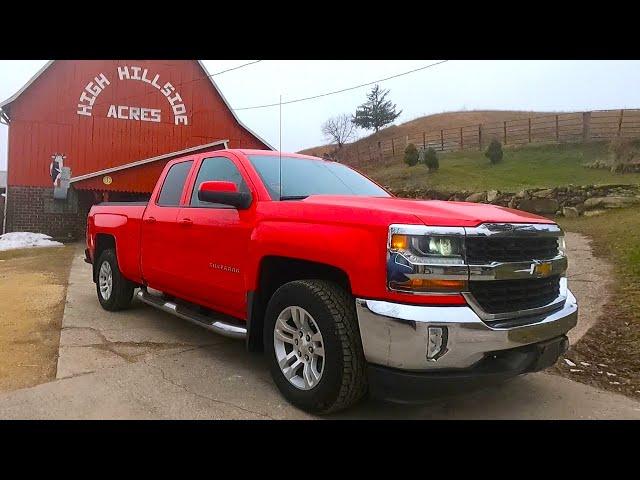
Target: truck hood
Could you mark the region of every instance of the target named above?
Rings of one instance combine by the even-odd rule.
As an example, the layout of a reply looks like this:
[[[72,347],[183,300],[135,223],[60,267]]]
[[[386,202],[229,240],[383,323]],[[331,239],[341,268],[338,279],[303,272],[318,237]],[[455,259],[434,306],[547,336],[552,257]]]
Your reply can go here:
[[[503,223],[554,223],[552,220],[530,213],[504,207],[486,204],[433,200],[425,200],[403,199],[395,197],[370,197],[326,195],[314,195],[303,200],[304,204],[332,206],[349,210],[354,214],[370,213],[374,217],[380,218],[380,214],[392,220],[394,216],[398,216],[398,224],[409,216],[413,216],[419,221],[426,225],[439,226],[476,226],[486,222]]]

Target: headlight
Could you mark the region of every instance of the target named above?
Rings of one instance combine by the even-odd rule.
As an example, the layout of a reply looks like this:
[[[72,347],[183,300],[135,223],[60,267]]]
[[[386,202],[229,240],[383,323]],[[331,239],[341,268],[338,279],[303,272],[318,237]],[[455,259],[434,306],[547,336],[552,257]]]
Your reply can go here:
[[[393,251],[401,253],[416,263],[434,262],[440,264],[463,264],[463,237],[427,235],[418,235],[396,234],[391,235],[391,251]]]
[[[464,262],[464,229],[457,227],[432,227],[409,225],[392,225],[389,230],[388,260],[387,269],[388,287],[392,290],[416,293],[456,293],[467,289],[468,269]]]

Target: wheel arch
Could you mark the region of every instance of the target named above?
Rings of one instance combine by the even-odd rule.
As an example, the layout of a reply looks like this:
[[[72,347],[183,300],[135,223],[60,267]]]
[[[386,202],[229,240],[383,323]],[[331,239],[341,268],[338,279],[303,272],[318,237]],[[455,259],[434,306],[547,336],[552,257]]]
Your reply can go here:
[[[114,235],[106,233],[99,233],[95,235],[95,246],[93,268],[93,280],[95,284],[97,281],[97,276],[99,268],[98,261],[103,251],[113,248],[116,253],[116,260],[118,259],[116,241],[116,239]]]
[[[351,294],[351,284],[348,273],[342,269],[333,265],[297,258],[281,256],[264,256],[259,263],[256,289],[247,293],[247,347],[249,351],[263,351],[263,345],[262,338],[263,334],[264,316],[268,302],[277,289],[286,283],[297,280],[319,279],[331,281],[339,285]]]

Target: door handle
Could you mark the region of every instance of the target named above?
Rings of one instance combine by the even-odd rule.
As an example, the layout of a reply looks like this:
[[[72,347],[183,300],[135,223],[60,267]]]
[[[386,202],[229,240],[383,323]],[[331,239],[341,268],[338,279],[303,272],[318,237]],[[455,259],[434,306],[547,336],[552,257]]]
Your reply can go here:
[[[183,218],[178,221],[179,224],[185,226],[189,226],[193,224],[193,222],[191,219],[187,218]]]
[[[147,223],[155,223],[156,221],[157,220],[153,217],[148,217],[143,220]]]

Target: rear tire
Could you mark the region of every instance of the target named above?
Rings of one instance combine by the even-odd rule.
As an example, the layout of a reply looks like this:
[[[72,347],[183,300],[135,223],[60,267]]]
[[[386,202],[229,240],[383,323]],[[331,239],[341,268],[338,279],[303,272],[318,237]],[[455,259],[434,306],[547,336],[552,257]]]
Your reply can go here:
[[[96,289],[98,298],[102,308],[108,311],[117,311],[129,307],[133,296],[135,286],[121,275],[118,265],[115,251],[112,249],[107,249],[102,252],[98,258],[96,274]]]
[[[367,392],[366,362],[364,357],[353,297],[335,283],[323,280],[300,280],[285,284],[276,291],[270,300],[266,310],[264,326],[264,346],[273,379],[283,396],[294,405],[306,411],[319,414],[325,414],[345,409],[360,401]],[[314,359],[312,354],[305,360],[309,347],[316,347],[317,354],[322,350],[321,359]],[[306,369],[312,365],[321,364],[322,368],[316,368],[313,374],[308,374]],[[297,328],[299,322],[308,325]],[[308,382],[307,377],[314,381]]]

